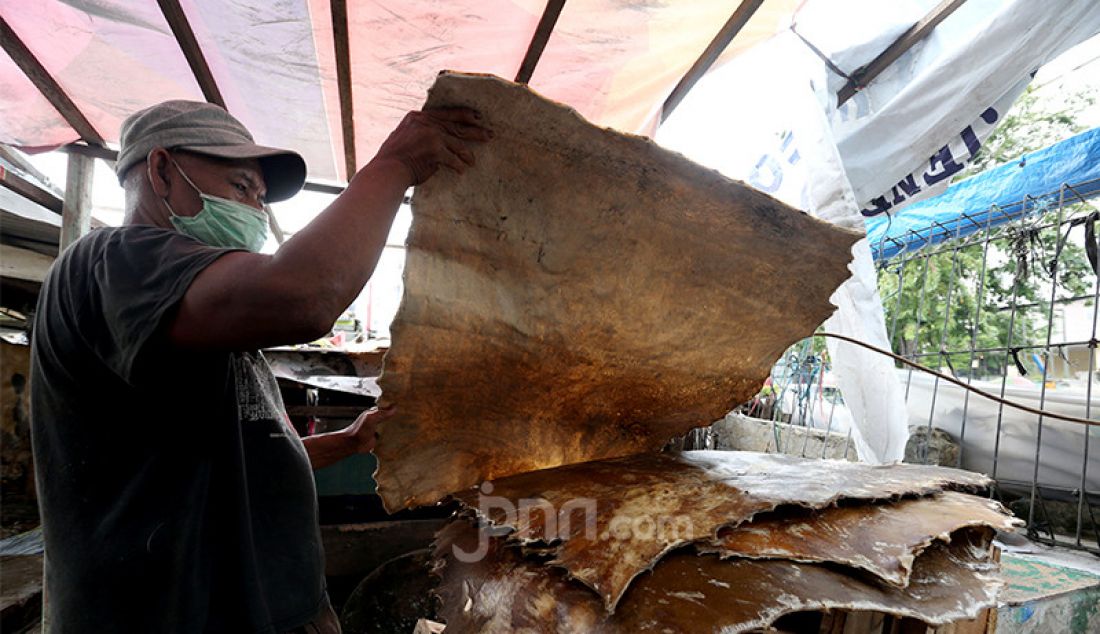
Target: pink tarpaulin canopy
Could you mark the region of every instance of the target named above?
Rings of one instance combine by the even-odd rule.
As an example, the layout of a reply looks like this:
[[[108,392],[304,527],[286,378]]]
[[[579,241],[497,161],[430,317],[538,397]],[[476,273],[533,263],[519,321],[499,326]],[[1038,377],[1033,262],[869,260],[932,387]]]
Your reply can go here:
[[[259,143],[293,148],[305,155],[312,179],[346,180],[344,134],[338,72],[339,17],[346,16],[355,166],[365,163],[406,111],[418,108],[438,71],[448,69],[515,77],[548,4],[540,0],[378,0],[367,2],[332,0],[178,0],[0,0],[0,15],[7,26],[5,51],[17,38],[103,141],[116,143],[121,122],[131,112],[166,99],[205,99],[198,75],[183,52],[189,47],[178,31],[178,15],[189,28],[225,106],[251,129]],[[572,0],[564,5],[529,82],[536,91],[573,107],[591,121],[626,131],[652,131],[662,104],[743,2],[737,0],[654,1],[650,0]],[[57,95],[47,98],[11,55],[0,55],[0,142],[27,148],[54,147],[85,138],[57,106]],[[766,0],[722,54],[729,58],[788,25],[797,0]]]

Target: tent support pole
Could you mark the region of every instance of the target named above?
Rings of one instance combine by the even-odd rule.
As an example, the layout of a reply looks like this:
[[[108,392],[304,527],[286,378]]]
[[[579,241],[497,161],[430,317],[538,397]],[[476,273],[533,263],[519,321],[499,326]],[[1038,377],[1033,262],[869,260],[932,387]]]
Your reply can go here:
[[[850,74],[850,78],[838,93],[837,107],[843,105],[863,87],[867,85],[903,54],[928,35],[941,22],[954,12],[966,0],[943,0],[931,12],[911,27],[881,53],[869,63]]]
[[[542,15],[515,78],[515,82],[525,84],[529,82],[564,6],[566,0],[548,0]]]
[[[349,30],[346,0],[331,0],[330,4],[333,34],[342,135],[345,164],[346,180],[350,181],[356,172],[357,166],[354,121],[354,107],[352,89],[350,58]]]
[[[60,240],[60,251],[63,251],[70,245],[90,230],[92,199],[92,188],[94,177],[94,158],[73,153],[68,155],[68,164],[65,194],[62,213],[62,224]]]
[[[698,81],[712,66],[761,5],[764,0],[743,0],[703,52],[674,88],[663,104],[660,117],[662,123],[668,118],[686,95]]]
[[[226,105],[196,38],[184,12],[181,7],[178,0],[158,0],[158,4],[164,17],[168,23],[206,100],[226,109]]]

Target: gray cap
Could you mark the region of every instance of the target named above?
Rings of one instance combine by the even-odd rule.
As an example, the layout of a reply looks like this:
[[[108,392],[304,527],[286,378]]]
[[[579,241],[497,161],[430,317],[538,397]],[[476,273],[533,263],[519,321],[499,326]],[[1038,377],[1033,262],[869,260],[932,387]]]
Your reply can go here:
[[[116,164],[116,172],[121,182],[129,169],[147,158],[149,152],[156,148],[179,149],[218,158],[231,159],[257,158],[264,175],[268,202],[277,202],[290,198],[302,188],[306,175],[305,159],[293,151],[257,145],[247,129],[224,109],[214,104],[173,99],[133,113],[122,124],[120,135],[120,149]]]

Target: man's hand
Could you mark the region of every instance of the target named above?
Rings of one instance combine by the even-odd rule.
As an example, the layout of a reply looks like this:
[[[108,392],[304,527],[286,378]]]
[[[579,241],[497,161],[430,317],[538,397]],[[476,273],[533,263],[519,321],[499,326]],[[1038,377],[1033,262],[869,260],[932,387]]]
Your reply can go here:
[[[460,174],[475,163],[472,145],[490,140],[494,134],[481,125],[481,115],[472,109],[457,108],[440,108],[408,113],[379,149],[374,161],[395,160],[409,171],[409,185],[420,185],[443,166]]]
[[[473,147],[493,137],[491,132],[480,125],[480,114],[466,108],[443,108],[409,113],[381,147],[377,156],[355,174],[345,191],[324,212],[283,244],[273,256],[240,252],[224,254],[196,276],[173,316],[168,335],[174,345],[187,349],[250,350],[284,344],[311,341],[325,334],[345,308],[355,300],[372,274],[381,255],[394,217],[409,186],[422,183],[442,167],[461,173],[474,163]]]
[[[378,424],[394,415],[395,409],[391,407],[383,410],[373,409],[365,411],[348,427],[338,431],[303,437],[302,441],[313,469],[321,469],[356,454],[368,453],[373,450],[377,437],[376,429]]]
[[[377,427],[379,423],[393,416],[395,410],[392,406],[386,409],[373,409],[365,411],[348,427],[341,431],[352,440],[351,445],[354,449],[354,453],[369,453],[374,449],[377,438]]]

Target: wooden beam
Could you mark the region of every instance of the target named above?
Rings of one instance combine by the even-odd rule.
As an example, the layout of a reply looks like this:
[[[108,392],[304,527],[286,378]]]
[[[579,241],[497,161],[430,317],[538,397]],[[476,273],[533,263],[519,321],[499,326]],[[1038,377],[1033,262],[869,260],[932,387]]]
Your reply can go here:
[[[59,248],[62,252],[70,245],[90,230],[93,176],[94,172],[94,159],[80,154],[69,154],[65,196],[62,215],[62,225]]]
[[[59,151],[71,154],[76,154],[104,160],[110,164],[116,161],[118,152],[109,148],[97,146],[92,146],[81,144],[70,144],[60,147]],[[302,189],[306,191],[334,194],[338,195],[346,189],[343,185],[306,180]]]
[[[545,8],[515,78],[515,82],[525,84],[529,82],[564,6],[566,0],[548,0]]]
[[[0,16],[0,45],[27,77],[82,139],[91,144],[104,145],[104,139],[48,71],[26,46],[2,16]]]
[[[73,143],[59,147],[58,151],[69,154],[77,154],[93,158],[97,158],[112,162],[117,160],[118,151],[106,147],[98,146],[93,146],[77,143]]]
[[[0,143],[0,157],[15,167],[38,180],[39,182],[51,186],[50,179],[41,172],[20,153],[10,146]],[[51,188],[47,186],[47,191]]]
[[[63,207],[62,200],[54,194],[25,179],[11,171],[0,167],[0,185],[47,209],[61,215]]]
[[[850,74],[850,79],[838,92],[837,107],[842,105],[872,81],[903,54],[928,35],[939,24],[965,2],[965,0],[943,0],[931,12],[912,26],[880,54],[869,63]]]
[[[54,257],[37,252],[5,244],[0,244],[0,276],[13,279],[39,283],[43,282]]]
[[[187,17],[180,5],[178,0],[158,0],[158,4],[176,39],[206,100],[226,109],[226,105]]]
[[[354,122],[354,110],[351,75],[349,33],[346,0],[330,0],[337,78],[338,94],[340,108],[346,177],[349,182],[357,169]]]
[[[306,181],[303,186],[303,190],[307,191],[332,194],[337,195],[341,194],[346,188],[341,185],[311,181]]]
[[[662,107],[661,116],[661,123],[667,119],[686,95],[712,66],[761,5],[764,0],[743,0],[693,65],[684,75],[666,99]]]

